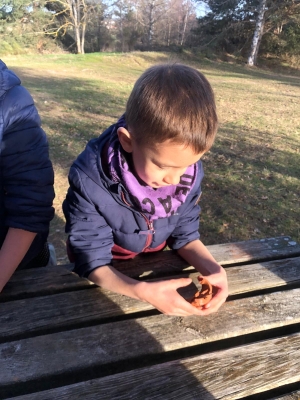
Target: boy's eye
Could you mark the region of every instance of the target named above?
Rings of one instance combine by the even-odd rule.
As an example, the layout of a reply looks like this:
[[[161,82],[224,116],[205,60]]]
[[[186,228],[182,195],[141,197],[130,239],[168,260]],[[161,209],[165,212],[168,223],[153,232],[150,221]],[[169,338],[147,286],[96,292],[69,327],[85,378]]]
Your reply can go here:
[[[165,169],[166,167],[162,165],[156,164],[157,168],[160,169]]]

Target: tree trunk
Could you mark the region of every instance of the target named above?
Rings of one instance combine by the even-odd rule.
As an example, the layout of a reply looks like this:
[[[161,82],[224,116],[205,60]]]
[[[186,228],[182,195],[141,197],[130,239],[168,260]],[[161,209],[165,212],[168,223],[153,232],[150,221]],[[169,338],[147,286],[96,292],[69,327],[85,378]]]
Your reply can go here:
[[[188,11],[190,10],[187,10],[184,17],[184,21],[183,28],[182,32],[180,45],[183,46],[184,41],[185,37],[185,33],[187,24]]]
[[[167,38],[167,46],[170,46],[171,28],[171,23],[172,22],[168,21],[168,25]]]
[[[152,0],[149,4],[149,19],[147,35],[147,44],[149,48],[152,44],[153,35],[154,21],[153,12],[154,14],[154,3]]]
[[[84,48],[85,36],[86,28],[86,24],[84,21],[82,24],[81,39],[81,54],[84,54],[85,53]]]
[[[266,9],[266,1],[268,0],[260,0],[260,3],[259,10],[256,22],[256,25],[253,37],[251,49],[247,64],[250,66],[254,66],[256,64],[259,47],[263,33],[264,27],[264,17]]]
[[[70,0],[68,1],[70,9],[70,14],[72,21],[73,26],[74,28],[76,44],[77,48],[77,51],[80,55],[81,51],[81,44],[80,29],[79,18],[77,8],[76,0]]]
[[[86,26],[87,16],[88,12],[86,2],[85,4],[85,0],[82,0],[82,16],[80,21],[79,19],[79,23],[81,27],[81,54],[83,54],[85,53],[84,48],[85,40]],[[79,11],[80,13],[80,8]]]

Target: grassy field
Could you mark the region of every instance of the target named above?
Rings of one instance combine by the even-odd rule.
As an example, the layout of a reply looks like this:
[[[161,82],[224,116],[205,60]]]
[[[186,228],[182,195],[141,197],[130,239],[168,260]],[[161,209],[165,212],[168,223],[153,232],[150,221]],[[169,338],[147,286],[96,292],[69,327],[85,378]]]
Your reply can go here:
[[[300,186],[300,77],[275,74],[268,70],[251,69],[227,63],[198,60],[187,56],[182,60],[170,54],[153,53],[101,54],[83,55],[4,56],[3,61],[18,74],[33,96],[42,119],[43,126],[49,137],[51,157],[55,168],[56,216],[51,225],[50,241],[55,245],[60,263],[66,262],[64,224],[61,206],[68,186],[67,175],[71,163],[84,148],[88,140],[99,135],[123,113],[127,98],[136,79],[148,66],[163,61],[182,61],[197,68],[204,73],[211,83],[215,92],[220,123],[218,137],[212,150],[203,157],[205,176],[201,203],[202,211],[200,229],[202,239],[205,244],[211,244],[283,235],[289,235],[295,240],[300,242],[300,212],[299,208]]]

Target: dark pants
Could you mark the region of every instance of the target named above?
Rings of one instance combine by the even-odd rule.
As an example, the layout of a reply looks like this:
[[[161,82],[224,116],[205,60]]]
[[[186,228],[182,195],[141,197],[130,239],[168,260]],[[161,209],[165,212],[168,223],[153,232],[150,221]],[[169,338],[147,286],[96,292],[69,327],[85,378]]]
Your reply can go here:
[[[18,268],[18,270],[24,269],[28,269],[35,268],[44,267],[48,264],[50,256],[48,245],[47,241],[38,255],[25,264],[21,262]]]

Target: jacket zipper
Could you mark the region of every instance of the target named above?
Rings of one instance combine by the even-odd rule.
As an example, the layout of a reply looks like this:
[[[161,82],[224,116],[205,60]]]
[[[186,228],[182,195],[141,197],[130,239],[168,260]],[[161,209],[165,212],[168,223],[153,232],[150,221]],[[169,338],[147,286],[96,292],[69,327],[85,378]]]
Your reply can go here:
[[[143,213],[140,213],[144,218],[146,222],[148,227],[148,231],[151,231],[147,235],[146,243],[144,248],[143,251],[148,248],[151,244],[152,243],[153,235],[155,232],[153,225],[153,222],[149,220],[148,219]]]
[[[146,222],[147,223],[148,231],[150,231],[150,233],[141,231],[143,232],[140,233],[146,233],[147,235],[145,247],[143,248],[142,252],[150,246],[152,242],[153,236],[153,235],[155,232],[153,224],[153,222],[148,219],[145,214],[144,214],[140,212],[141,216],[142,215]],[[121,192],[121,196],[122,200],[127,206],[131,207],[131,205],[127,202],[124,194],[122,190]]]

